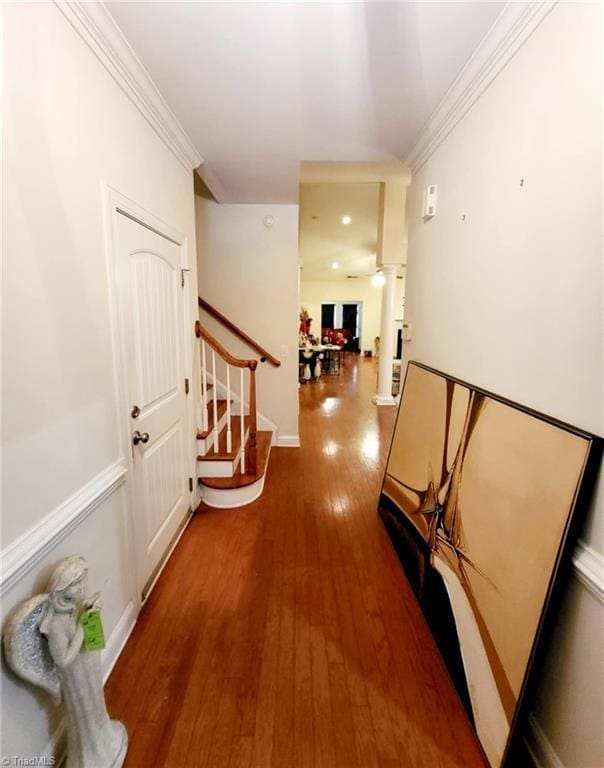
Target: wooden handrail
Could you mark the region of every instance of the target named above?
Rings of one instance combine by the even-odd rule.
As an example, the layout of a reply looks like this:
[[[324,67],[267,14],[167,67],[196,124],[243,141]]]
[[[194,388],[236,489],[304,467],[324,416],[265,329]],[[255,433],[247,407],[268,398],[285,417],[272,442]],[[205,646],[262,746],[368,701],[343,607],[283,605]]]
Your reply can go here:
[[[218,310],[202,298],[198,297],[198,306],[206,311],[256,351],[261,357],[261,363],[266,360],[276,367],[281,366],[281,361],[272,355],[237,326],[227,318]]]
[[[238,368],[249,368],[251,372],[256,370],[258,361],[254,359],[240,359],[233,356],[204,328],[199,321],[195,321],[195,334],[197,338],[202,338],[229,364]]]

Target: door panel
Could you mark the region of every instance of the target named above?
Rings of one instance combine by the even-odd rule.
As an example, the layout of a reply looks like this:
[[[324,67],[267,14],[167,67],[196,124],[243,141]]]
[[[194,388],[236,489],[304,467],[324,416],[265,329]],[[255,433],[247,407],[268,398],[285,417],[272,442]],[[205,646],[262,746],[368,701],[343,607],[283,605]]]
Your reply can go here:
[[[128,393],[128,420],[133,469],[133,511],[138,583],[142,590],[161,562],[189,507],[187,462],[185,452],[187,428],[183,354],[183,295],[181,280],[182,253],[179,245],[123,215],[118,213],[119,263],[119,290],[126,362],[126,381],[124,385]],[[133,445],[131,439],[135,430],[149,436],[148,441]],[[139,416],[132,418],[130,413],[135,405],[140,409]]]
[[[181,419],[168,430],[168,432],[157,439],[141,456],[141,470],[145,499],[145,540],[146,554],[150,555],[166,523],[182,500],[183,493],[182,478],[182,469],[184,462],[182,450],[184,436]]]
[[[135,294],[135,311],[133,317],[139,405],[143,411],[165,398],[177,393],[179,365],[177,358],[178,350],[177,294],[180,271],[178,267],[174,268],[159,254],[144,252],[132,253],[132,283]]]

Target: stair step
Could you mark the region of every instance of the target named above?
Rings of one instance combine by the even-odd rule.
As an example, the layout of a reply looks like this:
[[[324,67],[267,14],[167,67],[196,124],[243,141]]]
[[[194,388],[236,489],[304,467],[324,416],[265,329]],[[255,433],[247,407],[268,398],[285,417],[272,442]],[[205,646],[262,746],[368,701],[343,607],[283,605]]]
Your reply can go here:
[[[208,412],[208,429],[203,431],[198,431],[197,436],[198,440],[206,438],[213,430],[214,425],[213,414],[213,408],[212,401],[210,401]],[[227,409],[227,400],[217,400],[217,411],[218,423]]]
[[[228,453],[226,445],[227,428],[226,426],[221,430],[218,440],[218,451],[215,452],[213,446],[205,455],[196,457],[198,462],[215,461],[231,461],[235,459],[239,451],[241,439],[240,438],[240,416],[232,416],[232,450]],[[249,416],[244,416],[244,433],[247,433],[249,425]]]
[[[268,431],[257,431],[257,471],[253,474],[246,474],[242,475],[239,469],[232,477],[200,477],[197,483],[209,488],[220,490],[240,488],[250,485],[260,479],[266,471],[271,446],[272,432]]]

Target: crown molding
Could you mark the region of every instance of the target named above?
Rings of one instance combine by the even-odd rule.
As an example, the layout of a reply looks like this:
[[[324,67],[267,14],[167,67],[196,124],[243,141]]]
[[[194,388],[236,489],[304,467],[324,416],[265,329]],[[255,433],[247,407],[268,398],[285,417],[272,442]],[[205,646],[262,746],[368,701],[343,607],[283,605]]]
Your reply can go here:
[[[445,139],[535,30],[557,3],[557,0],[542,0],[535,2],[508,2],[426,123],[413,147],[404,159],[404,163],[415,173],[419,170]]]
[[[203,160],[134,51],[126,39],[103,2],[84,2],[80,0],[55,0],[55,4],[149,124],[187,171],[191,171],[202,164]]]

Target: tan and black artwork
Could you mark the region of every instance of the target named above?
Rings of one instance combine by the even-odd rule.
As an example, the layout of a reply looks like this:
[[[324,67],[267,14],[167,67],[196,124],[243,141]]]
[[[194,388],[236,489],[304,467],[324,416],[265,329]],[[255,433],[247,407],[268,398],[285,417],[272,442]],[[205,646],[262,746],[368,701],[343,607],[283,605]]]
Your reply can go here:
[[[379,505],[380,513],[491,767],[498,768],[504,764],[549,597],[579,497],[583,498],[598,444],[597,438],[549,420],[415,363],[409,363]]]

